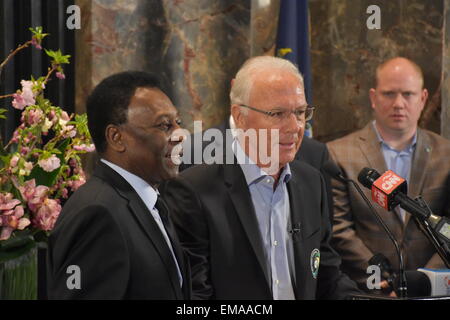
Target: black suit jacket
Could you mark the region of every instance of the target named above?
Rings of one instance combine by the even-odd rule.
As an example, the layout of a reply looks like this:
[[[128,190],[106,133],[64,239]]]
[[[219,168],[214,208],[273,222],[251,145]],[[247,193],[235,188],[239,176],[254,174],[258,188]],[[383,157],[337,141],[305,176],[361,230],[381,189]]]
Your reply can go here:
[[[325,184],[327,197],[330,224],[332,225],[333,219],[333,201],[331,187],[331,181],[329,175],[322,170],[324,163],[330,159],[328,149],[325,144],[313,139],[306,137],[304,137],[295,158],[296,159],[307,163],[321,172],[325,180]],[[216,148],[225,150],[226,148],[230,149],[230,146],[226,146],[226,142],[232,142],[232,137],[229,128],[229,120],[223,122],[217,127],[212,129],[217,129],[222,135],[223,139],[220,141],[215,140],[211,141],[204,141],[196,147],[193,143],[195,139],[202,140],[203,133],[191,135],[184,145],[185,154],[183,158],[183,162],[179,168],[180,172],[194,165],[194,154],[196,153],[203,152],[208,145],[212,144]],[[196,164],[204,163],[202,162]]]
[[[238,164],[231,165],[197,165],[183,172],[178,178],[168,181],[162,190],[171,210],[171,214],[183,246],[187,249],[191,263],[194,298],[207,299],[272,299],[270,274],[264,256],[264,250],[250,194],[243,172]],[[323,178],[317,170],[305,163],[294,161],[291,165],[292,177],[288,184],[292,226],[299,226],[300,232],[293,234],[295,263],[295,294],[297,299],[341,299],[349,294],[358,292],[354,283],[339,271],[340,258],[329,245],[330,231],[327,203]],[[311,266],[311,255],[315,248],[321,251],[319,273],[317,279],[313,276]]]
[[[146,206],[128,182],[106,164],[99,163],[92,178],[76,192],[71,197],[65,205],[49,238],[48,251],[48,294],[51,299],[190,299],[190,271],[176,235],[167,230],[183,276],[183,288],[181,288],[173,257],[161,232]],[[67,268],[72,265],[79,266],[81,273],[81,288],[69,290],[66,284],[68,277]],[[159,215],[167,214],[163,207]]]

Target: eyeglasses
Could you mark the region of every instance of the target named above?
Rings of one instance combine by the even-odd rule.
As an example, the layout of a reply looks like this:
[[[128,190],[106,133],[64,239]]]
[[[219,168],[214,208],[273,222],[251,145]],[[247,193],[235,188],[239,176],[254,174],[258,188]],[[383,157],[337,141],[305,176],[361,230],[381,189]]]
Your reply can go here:
[[[286,120],[293,113],[297,120],[304,121],[308,121],[312,119],[313,113],[315,107],[311,106],[307,106],[306,109],[299,109],[291,110],[281,109],[277,109],[266,111],[259,109],[246,105],[241,104],[240,107],[248,108],[249,109],[267,115],[271,119],[281,121]]]

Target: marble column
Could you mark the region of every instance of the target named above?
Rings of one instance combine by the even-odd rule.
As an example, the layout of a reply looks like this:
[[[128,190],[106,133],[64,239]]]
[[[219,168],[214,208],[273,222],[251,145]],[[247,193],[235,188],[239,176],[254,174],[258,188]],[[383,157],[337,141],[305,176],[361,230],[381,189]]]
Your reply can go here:
[[[229,91],[231,79],[244,61],[252,55],[271,53],[275,39],[279,0],[132,0],[128,1],[114,0],[78,0],[77,4],[81,7],[82,17],[82,29],[78,32],[76,41],[77,47],[77,99],[76,103],[78,111],[83,112],[86,96],[96,83],[108,75],[121,71],[133,69],[158,73],[163,79],[170,97],[179,109],[186,129],[193,130],[193,120],[203,120],[203,129],[221,123],[229,113]]]

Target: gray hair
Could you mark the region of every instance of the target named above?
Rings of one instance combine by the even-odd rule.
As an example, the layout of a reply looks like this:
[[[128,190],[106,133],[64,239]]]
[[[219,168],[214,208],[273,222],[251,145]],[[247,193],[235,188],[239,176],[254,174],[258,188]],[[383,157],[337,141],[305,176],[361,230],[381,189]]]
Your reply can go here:
[[[285,59],[271,56],[257,56],[249,59],[245,62],[236,74],[233,85],[230,92],[230,98],[231,104],[248,104],[253,83],[253,78],[257,75],[259,71],[271,69],[290,72],[291,73],[298,78],[302,86],[304,85],[302,76],[297,67],[291,62]],[[248,111],[246,108],[244,112],[245,115]]]

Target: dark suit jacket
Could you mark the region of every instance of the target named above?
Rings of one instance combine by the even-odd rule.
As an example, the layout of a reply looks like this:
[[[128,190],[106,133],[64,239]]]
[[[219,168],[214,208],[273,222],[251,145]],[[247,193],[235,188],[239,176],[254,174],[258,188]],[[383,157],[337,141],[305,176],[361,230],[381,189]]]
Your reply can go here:
[[[190,299],[190,277],[184,254],[175,235],[168,231],[183,277],[183,288],[181,288],[173,257],[161,232],[146,206],[128,182],[107,165],[100,163],[97,167],[92,178],[75,193],[70,198],[65,205],[49,238],[48,251],[48,292],[51,299]],[[69,276],[66,269],[71,265],[79,266],[81,273],[81,289],[68,290],[66,283]],[[161,215],[168,213],[159,211]]]
[[[250,194],[243,172],[238,164],[231,165],[197,165],[183,172],[178,178],[167,182],[162,190],[167,201],[182,244],[188,251],[192,269],[194,298],[207,299],[272,299],[270,274],[265,260],[262,241]],[[291,165],[292,177],[288,184],[292,226],[299,225],[300,232],[293,234],[295,263],[295,294],[297,299],[333,298],[337,299],[342,298],[351,293],[357,293],[355,284],[339,271],[340,259],[329,245],[330,229],[327,204],[323,179],[319,172],[305,163],[294,161]],[[317,279],[313,277],[311,266],[311,255],[315,248],[320,250],[320,267]]]
[[[306,137],[304,137],[295,158],[297,160],[304,161],[318,170],[320,170],[325,180],[325,184],[327,193],[327,197],[329,212],[330,224],[333,220],[333,203],[331,187],[331,183],[329,175],[322,170],[323,165],[329,158],[329,153],[326,145],[316,140]],[[198,146],[198,150],[194,150],[194,139],[202,140],[202,133],[193,135],[191,135],[184,145],[185,154],[184,161],[179,168],[180,172],[194,165],[194,156],[195,152],[203,152],[208,145],[212,144],[216,148],[226,149],[225,144],[227,141],[231,143],[232,139],[229,128],[229,120],[223,122],[217,127],[212,129],[217,129],[222,135],[223,139],[220,141],[215,140],[211,141],[204,141]]]

